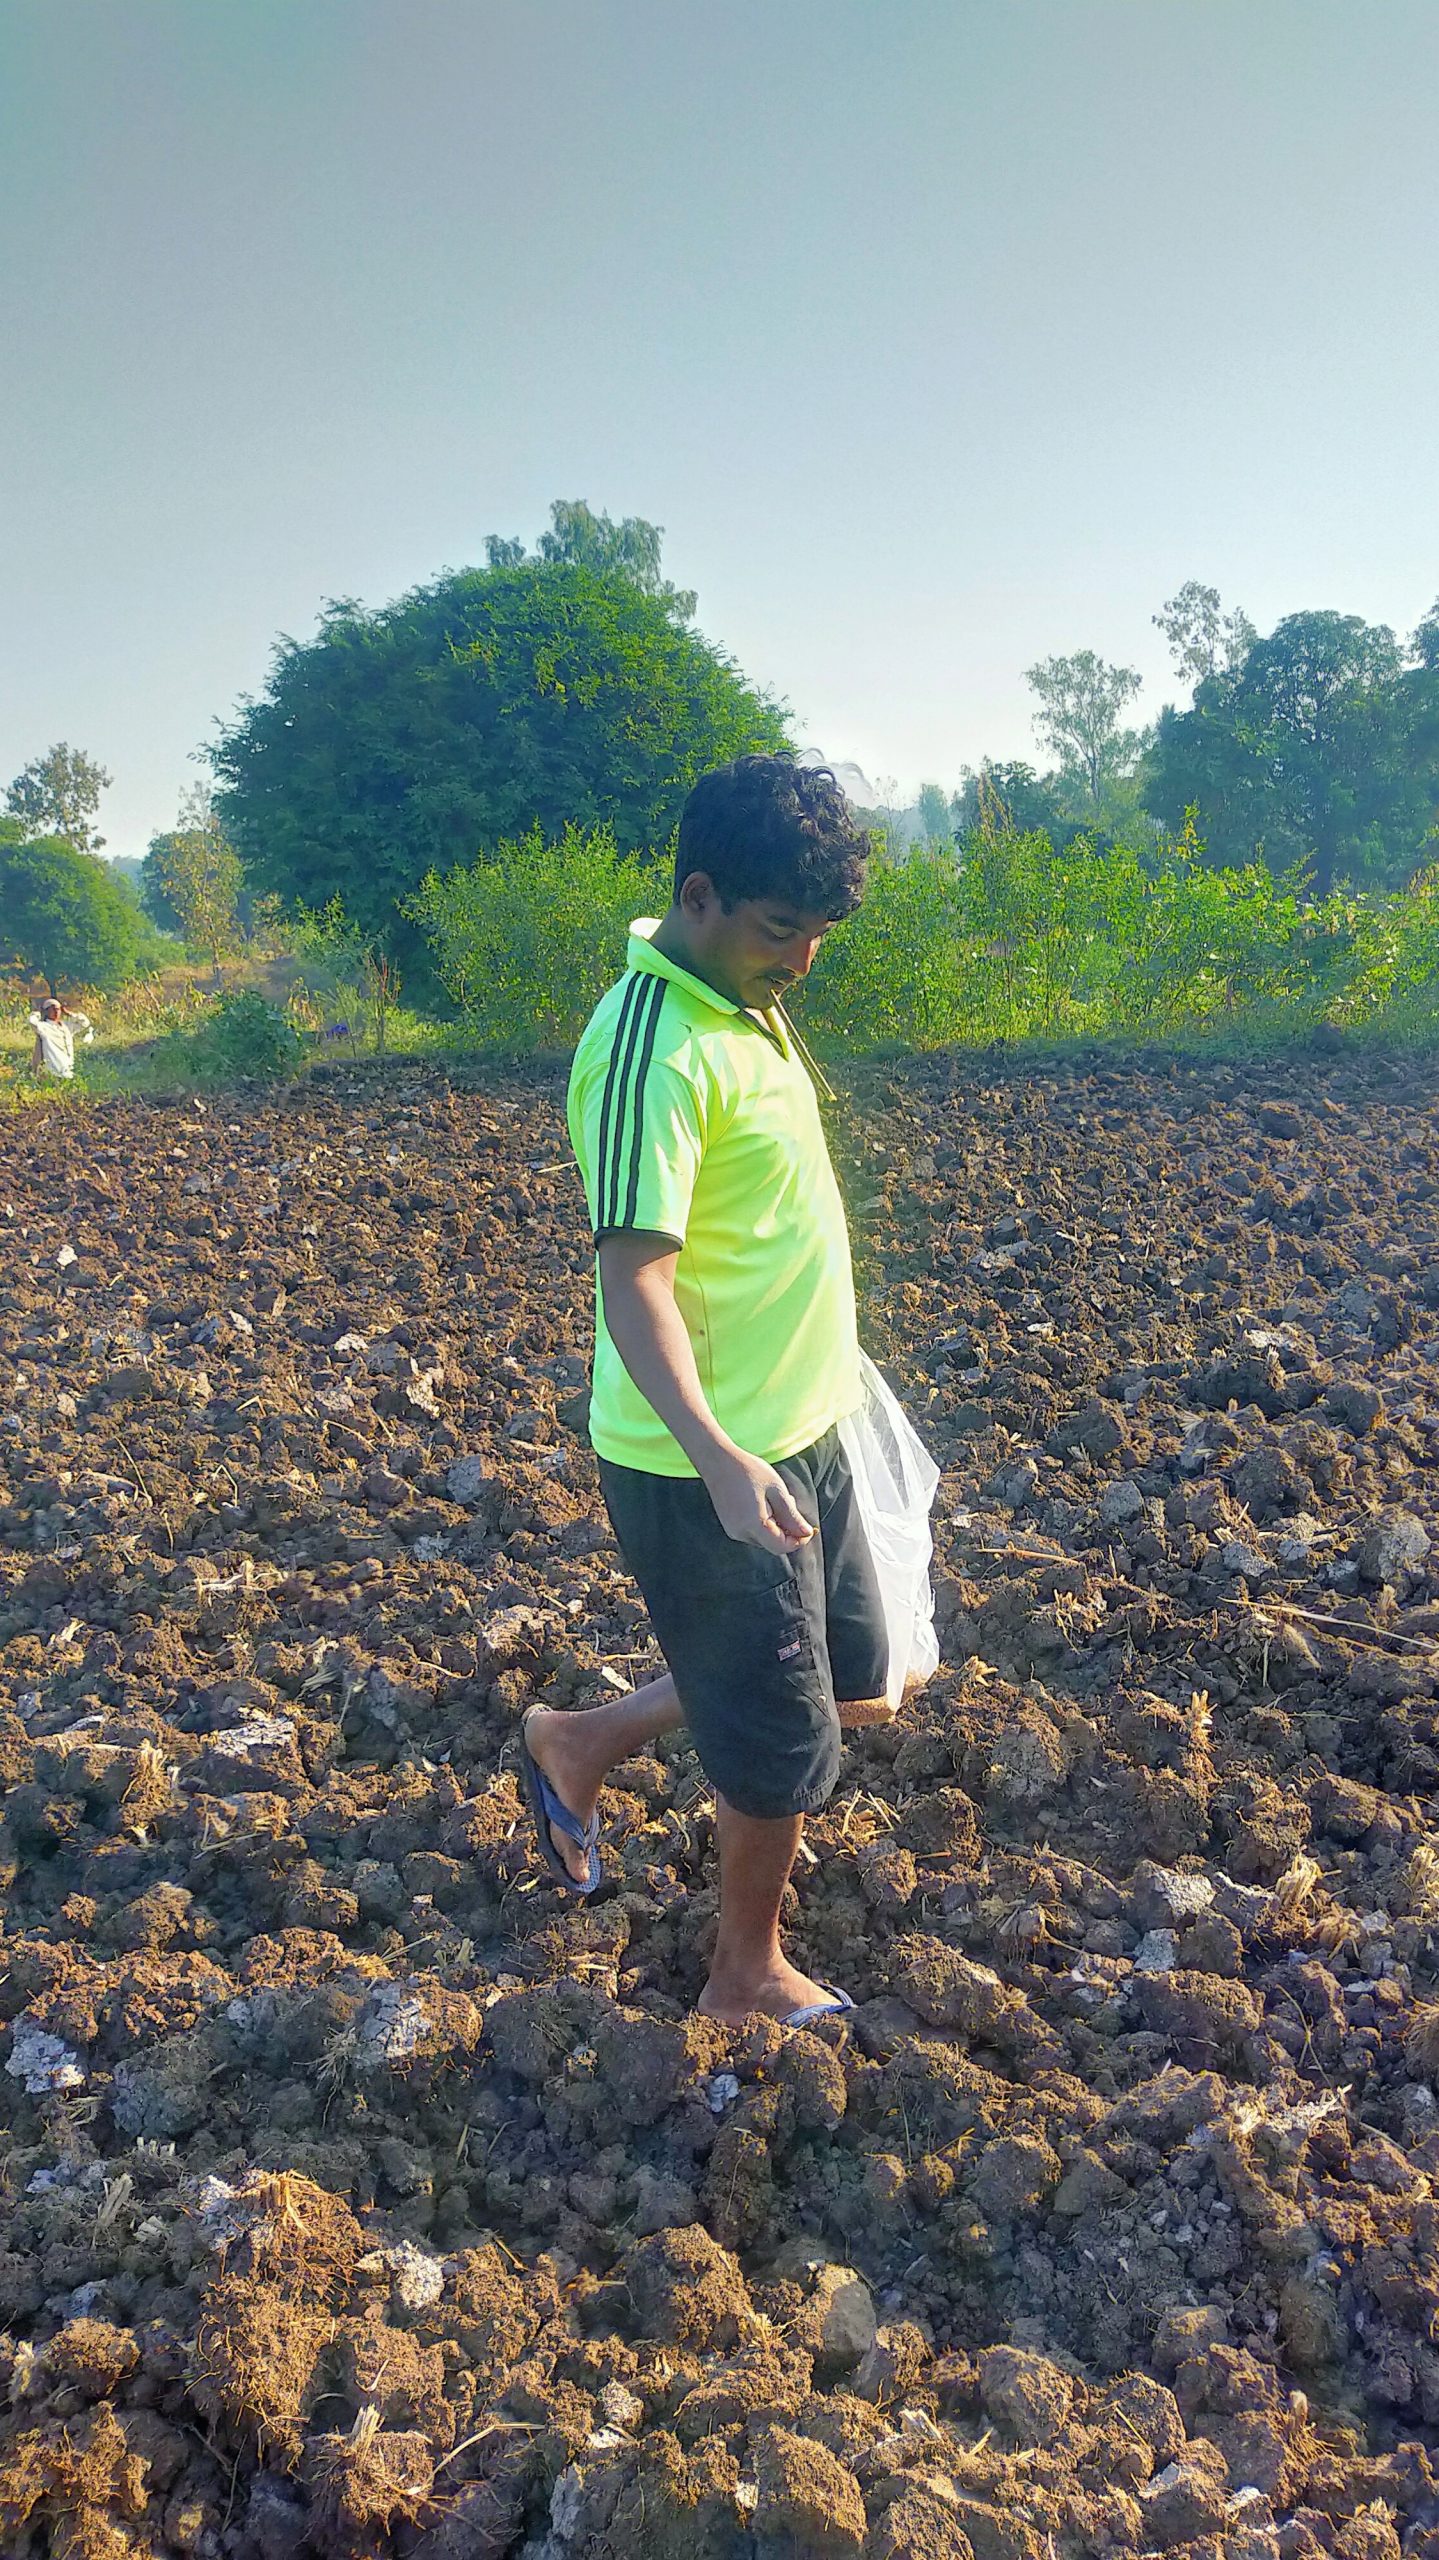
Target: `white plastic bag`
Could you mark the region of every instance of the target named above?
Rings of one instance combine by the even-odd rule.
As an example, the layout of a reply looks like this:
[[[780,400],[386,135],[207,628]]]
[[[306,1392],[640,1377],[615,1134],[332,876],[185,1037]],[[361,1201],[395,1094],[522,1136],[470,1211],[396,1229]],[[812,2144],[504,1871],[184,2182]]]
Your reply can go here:
[[[838,1432],[853,1478],[859,1510],[878,1575],[889,1642],[888,1704],[897,1710],[908,1682],[928,1680],[939,1664],[930,1573],[932,1542],[929,1516],[940,1474],[900,1405],[871,1360],[861,1352],[862,1401],[855,1412],[841,1420]]]

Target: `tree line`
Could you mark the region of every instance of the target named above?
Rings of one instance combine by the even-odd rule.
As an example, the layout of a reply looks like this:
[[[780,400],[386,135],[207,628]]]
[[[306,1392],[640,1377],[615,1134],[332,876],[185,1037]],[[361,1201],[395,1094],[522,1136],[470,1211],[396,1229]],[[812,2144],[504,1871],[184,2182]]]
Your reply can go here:
[[[242,701],[207,753],[211,779],[185,795],[175,827],[156,835],[129,883],[99,859],[98,800],[110,777],[79,749],[58,745],[15,777],[0,824],[0,960],[102,987],[131,969],[158,929],[219,960],[267,903],[302,928],[336,917],[357,946],[434,984],[414,902],[423,884],[523,840],[553,844],[604,829],[621,857],[663,865],[687,789],[701,771],[736,754],[791,744],[794,717],[695,627],[696,598],[664,575],[661,526],[558,500],[537,543],[492,533],[481,566],[446,572],[378,609],[346,597],[326,602],[311,640],[279,639],[264,689]],[[1134,725],[1140,675],[1084,649],[1028,669],[1045,766],[983,758],[952,792],[928,782],[902,838],[966,845],[997,823],[1063,851],[1080,839],[1160,868],[1189,817],[1194,858],[1222,870],[1262,862],[1276,878],[1304,878],[1320,900],[1337,884],[1397,888],[1439,853],[1439,603],[1406,642],[1386,627],[1329,611],[1291,614],[1265,636],[1212,588],[1191,581],[1155,615],[1191,701]]]
[[[1216,589],[1190,581],[1153,618],[1169,642],[1177,676],[1193,689],[1188,709],[1168,705],[1147,730],[1127,725],[1126,714],[1142,686],[1138,672],[1082,651],[1030,667],[1037,736],[1056,761],[1043,775],[1023,762],[982,761],[949,797],[937,783],[922,786],[915,816],[926,839],[974,833],[988,804],[1002,811],[1020,831],[1043,829],[1060,846],[1081,832],[1143,853],[1162,829],[1176,833],[1190,811],[1207,861],[1225,869],[1262,860],[1277,878],[1302,869],[1320,899],[1341,883],[1380,889],[1398,888],[1439,854],[1439,601],[1405,642],[1388,627],[1330,611],[1297,612],[1262,636],[1242,610],[1224,611]]]
[[[616,522],[580,501],[558,501],[536,546],[497,533],[486,538],[484,567],[448,573],[375,611],[350,598],[327,601],[311,642],[279,641],[264,694],[243,702],[210,754],[214,783],[186,796],[176,828],[155,836],[132,885],[149,922],[218,957],[266,904],[311,935],[324,918],[372,970],[400,962],[431,985],[427,948],[407,904],[431,869],[447,869],[535,824],[555,836],[569,824],[611,826],[625,847],[654,852],[670,841],[684,797],[698,773],[744,750],[780,748],[790,734],[782,707],[747,682],[731,658],[692,628],[696,598],[663,575],[662,528],[635,517]],[[77,750],[61,745],[15,781],[9,798],[22,837],[0,853],[0,959],[102,986],[115,983],[129,944],[98,882],[96,811],[109,775]],[[73,860],[64,926],[47,899],[21,893],[20,872],[50,875],[63,845]]]

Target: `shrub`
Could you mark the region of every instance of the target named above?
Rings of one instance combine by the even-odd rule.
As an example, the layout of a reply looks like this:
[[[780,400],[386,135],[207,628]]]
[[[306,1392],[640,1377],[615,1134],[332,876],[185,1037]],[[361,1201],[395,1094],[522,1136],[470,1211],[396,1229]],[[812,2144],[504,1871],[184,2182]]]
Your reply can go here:
[[[558,840],[546,842],[537,826],[521,839],[501,845],[486,862],[427,879],[408,907],[430,942],[439,976],[471,1035],[486,1046],[514,1052],[574,1044],[601,995],[623,968],[627,927],[633,918],[669,900],[654,870],[618,851],[607,827],[585,832],[569,826]]]
[[[195,1030],[185,1035],[186,1064],[197,1077],[240,1077],[270,1078],[292,1072],[300,1062],[303,1047],[298,1034],[284,1013],[268,1002],[256,988],[243,988],[224,991]]]
[[[925,846],[899,860],[874,863],[863,907],[827,935],[802,1001],[805,1022],[837,1047],[861,1052],[888,1045],[935,1047],[958,1036],[955,1026],[971,1016],[976,998],[970,983],[973,962],[964,928],[961,878],[950,853]]]
[[[1371,896],[1340,890],[1317,902],[1307,898],[1302,873],[1276,877],[1264,863],[1212,870],[1190,822],[1150,860],[1123,845],[1104,848],[1081,836],[1057,848],[1042,831],[1015,829],[1001,819],[973,829],[954,856],[945,848],[921,849],[875,869],[864,908],[827,938],[801,1001],[806,1026],[842,1050],[897,1045],[918,1048],[1036,1037],[1158,1035],[1248,1027],[1291,1036],[1324,1019],[1369,1024],[1392,1018],[1417,1031],[1439,1011],[1439,871],[1420,874],[1403,896]]]
[[[346,1016],[368,1017],[377,1054],[385,1054],[391,1018],[399,1002],[400,974],[382,946],[347,915],[342,899],[334,896],[319,912],[302,911],[290,936],[295,955],[308,965],[302,985],[306,996],[328,998],[342,1006]],[[348,1017],[343,1028],[354,1037]]]
[[[1439,1013],[1439,870],[1421,874],[1401,896],[1340,892],[1312,901],[1300,873],[1277,878],[1264,863],[1210,869],[1191,824],[1150,855],[1079,836],[1057,848],[1043,830],[1014,828],[999,813],[954,846],[930,843],[873,863],[864,906],[826,936],[810,980],[793,1002],[803,1030],[838,1053],[1074,1037],[1292,1036],[1325,1019],[1367,1028],[1390,1021],[1419,1037]],[[618,853],[608,833],[569,829],[555,842],[532,833],[475,868],[428,880],[410,910],[430,938],[440,976],[473,1036],[502,1052],[573,1044],[598,998],[623,967],[626,923],[668,897],[654,868]]]

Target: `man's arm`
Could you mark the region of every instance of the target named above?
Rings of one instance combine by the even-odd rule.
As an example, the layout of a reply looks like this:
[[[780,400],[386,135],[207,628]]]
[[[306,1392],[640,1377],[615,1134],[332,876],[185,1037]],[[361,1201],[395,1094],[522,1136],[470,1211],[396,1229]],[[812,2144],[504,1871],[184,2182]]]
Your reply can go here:
[[[784,1554],[804,1544],[814,1534],[775,1468],[739,1448],[720,1427],[705,1400],[693,1347],[675,1299],[674,1276],[679,1253],[665,1236],[626,1231],[605,1236],[598,1247],[606,1326],[629,1375],[692,1462],[708,1491],[721,1524],[730,1537]]]

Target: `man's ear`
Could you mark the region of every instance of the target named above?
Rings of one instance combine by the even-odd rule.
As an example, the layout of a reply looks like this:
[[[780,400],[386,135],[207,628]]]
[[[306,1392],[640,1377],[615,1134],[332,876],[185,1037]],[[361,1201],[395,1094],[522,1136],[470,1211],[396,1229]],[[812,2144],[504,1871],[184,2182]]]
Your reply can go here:
[[[679,890],[677,902],[686,915],[696,919],[704,918],[716,902],[716,893],[710,876],[702,871],[694,871],[687,875]]]

